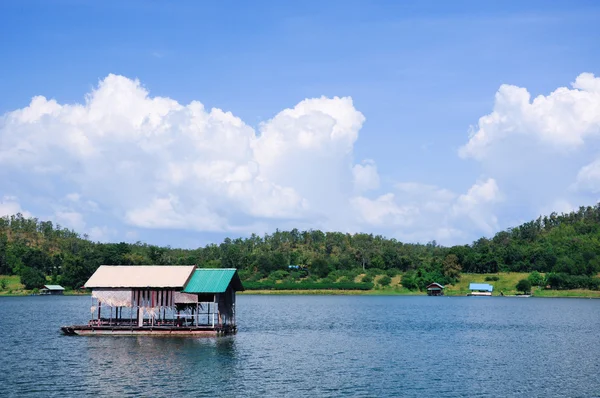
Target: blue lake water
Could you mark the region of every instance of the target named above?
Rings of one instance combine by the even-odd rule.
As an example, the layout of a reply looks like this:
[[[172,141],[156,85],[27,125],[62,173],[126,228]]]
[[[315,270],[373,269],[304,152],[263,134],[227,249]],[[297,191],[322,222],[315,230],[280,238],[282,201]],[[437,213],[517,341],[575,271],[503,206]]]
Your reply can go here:
[[[90,305],[90,297],[0,297],[0,397],[42,396],[233,396],[362,396],[366,397],[407,396],[481,397],[485,396],[568,397],[600,397],[600,300],[478,297],[271,296],[238,296],[238,335],[218,338],[105,337],[61,336],[59,326],[87,322]]]

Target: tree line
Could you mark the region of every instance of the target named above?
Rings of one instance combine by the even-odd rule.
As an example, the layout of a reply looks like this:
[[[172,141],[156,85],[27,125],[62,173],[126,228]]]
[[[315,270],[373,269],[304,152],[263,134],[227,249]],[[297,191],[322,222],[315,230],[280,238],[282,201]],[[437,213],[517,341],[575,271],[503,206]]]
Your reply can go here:
[[[196,264],[201,267],[237,268],[243,281],[249,286],[265,286],[277,280],[289,284],[301,282],[327,286],[344,283],[346,288],[368,288],[375,275],[393,276],[402,272],[402,285],[410,289],[422,289],[432,281],[444,284],[453,283],[460,277],[460,273],[537,272],[546,274],[545,282],[556,288],[571,288],[575,287],[597,288],[595,276],[600,270],[600,204],[564,214],[551,214],[498,233],[491,238],[480,238],[471,244],[448,247],[440,246],[434,241],[424,244],[405,243],[378,235],[363,233],[353,234],[315,230],[302,231],[295,229],[234,239],[226,238],[219,244],[211,244],[193,249],[184,249],[151,245],[144,243],[103,243],[90,241],[89,237],[47,221],[43,221],[18,214],[0,218],[0,275],[20,275],[22,281],[28,288],[41,286],[47,280],[72,288],[79,288],[100,265],[139,265],[143,264],[172,265]],[[363,274],[363,279],[356,282],[355,277]],[[364,283],[359,286],[351,283]]]

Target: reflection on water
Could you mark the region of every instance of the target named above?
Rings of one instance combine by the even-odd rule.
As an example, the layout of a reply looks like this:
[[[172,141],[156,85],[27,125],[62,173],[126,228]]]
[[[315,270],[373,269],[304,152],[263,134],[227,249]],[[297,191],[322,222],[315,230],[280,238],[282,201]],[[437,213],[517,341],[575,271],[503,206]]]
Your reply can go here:
[[[85,385],[96,385],[99,374],[103,380],[113,381],[101,387],[107,394],[117,396],[123,392],[144,394],[161,391],[167,386],[181,394],[199,392],[214,396],[218,393],[212,386],[228,381],[236,372],[235,359],[235,340],[229,337],[219,338],[156,337],[139,336],[135,337],[95,337],[85,338],[86,368],[94,371],[86,373]],[[128,380],[127,386],[116,380]]]
[[[0,383],[2,396],[215,396],[424,396],[433,391],[442,396],[596,396],[600,393],[598,333],[600,329],[600,300],[416,297],[240,296],[238,303],[240,332],[234,336],[214,338],[164,337],[69,337],[60,335],[59,326],[88,321],[89,297],[34,297],[0,298],[0,345],[2,349]]]

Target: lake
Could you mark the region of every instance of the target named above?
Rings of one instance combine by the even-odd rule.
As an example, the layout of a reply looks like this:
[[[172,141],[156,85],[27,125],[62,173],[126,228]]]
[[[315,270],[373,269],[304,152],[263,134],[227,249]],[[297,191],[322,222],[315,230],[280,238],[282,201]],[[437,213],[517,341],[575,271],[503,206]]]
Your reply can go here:
[[[519,396],[556,396],[583,397],[600,396],[600,300],[479,297],[322,296],[275,296],[239,295],[237,307],[238,335],[218,338],[104,337],[61,336],[59,329],[62,325],[88,322],[90,297],[0,297],[0,397],[41,396],[233,396],[317,396],[406,397],[433,395],[448,397]]]

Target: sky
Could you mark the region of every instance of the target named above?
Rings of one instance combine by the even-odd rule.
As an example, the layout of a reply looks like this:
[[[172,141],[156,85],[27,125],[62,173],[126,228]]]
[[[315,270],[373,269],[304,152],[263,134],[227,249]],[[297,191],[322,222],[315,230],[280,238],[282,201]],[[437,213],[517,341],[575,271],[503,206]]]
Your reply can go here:
[[[551,212],[559,213],[598,203],[600,196],[600,4],[595,1],[301,1],[205,1],[26,1],[0,3],[0,215],[17,213],[52,221],[101,242],[138,241],[189,249],[232,238],[292,229],[374,233],[412,243],[467,244]]]

